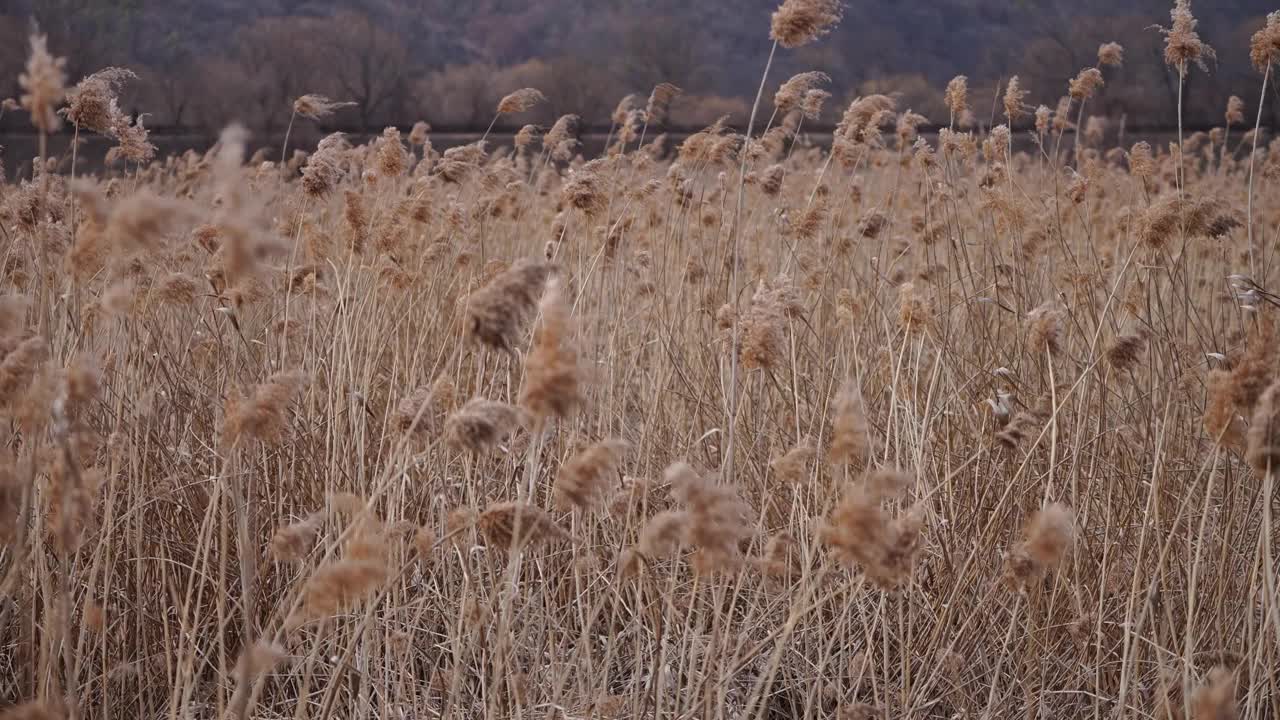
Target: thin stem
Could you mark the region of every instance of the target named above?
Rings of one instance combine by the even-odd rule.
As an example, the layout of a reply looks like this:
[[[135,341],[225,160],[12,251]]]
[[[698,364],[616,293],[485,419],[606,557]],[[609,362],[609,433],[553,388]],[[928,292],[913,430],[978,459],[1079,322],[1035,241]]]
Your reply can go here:
[[[1256,276],[1257,270],[1255,259],[1255,250],[1253,232],[1253,215],[1254,181],[1258,139],[1265,102],[1267,86],[1270,74],[1271,67],[1269,63],[1264,74],[1250,156],[1247,208],[1247,239],[1250,261],[1250,267],[1251,275]]]
[[[736,205],[732,227],[732,250],[730,276],[730,293],[729,302],[736,306],[739,279],[738,272],[741,231],[740,225],[745,191],[745,182],[748,159],[747,146],[751,138],[758,110],[777,47],[777,40],[772,45],[751,112],[741,154],[739,185]],[[739,330],[738,323],[734,322],[732,330],[732,343],[730,349],[730,379],[726,446],[723,477],[727,480],[732,480],[735,446],[735,425],[737,412],[738,378],[738,355],[737,351]]]
[[[1074,159],[1076,168],[1079,169],[1080,165],[1081,143],[1081,135],[1083,131],[1085,106],[1087,102],[1087,98],[1082,98],[1080,105],[1074,139]]]
[[[281,155],[280,166],[282,170],[285,168],[287,155],[287,148],[293,125],[298,111],[294,110],[291,116],[284,138]]]
[[[80,308],[78,283],[74,274],[70,278],[72,303],[70,309],[75,319],[75,325],[78,330],[80,325],[79,320]],[[71,185],[74,190],[78,152],[78,142],[80,127],[76,123],[73,137],[71,155],[71,164],[70,175]],[[77,230],[76,205],[76,196],[75,191],[68,193],[70,206],[70,220],[71,246],[75,247]]]
[[[1179,201],[1181,202],[1185,191],[1183,129],[1183,99],[1186,69],[1185,61],[1178,66],[1179,75],[1177,109],[1178,137],[1178,151],[1176,175],[1179,193]]]
[[[491,132],[500,116],[500,114],[496,114],[480,140],[479,143],[483,144]]]
[[[1225,160],[1229,144],[1231,123],[1227,122],[1224,129],[1223,141],[1219,153],[1217,172],[1216,174],[1220,176],[1224,169],[1225,165]]]
[[[47,132],[41,128],[38,144],[41,193],[38,208],[43,218],[47,218],[50,186],[50,174],[47,162],[48,148]],[[48,286],[41,283],[39,303],[40,311],[41,334],[47,339],[51,338],[52,324],[52,304],[47,302]],[[36,235],[40,265],[40,272],[44,273],[49,265],[48,246],[43,237],[47,224],[38,217]],[[33,182],[37,167],[33,166]]]

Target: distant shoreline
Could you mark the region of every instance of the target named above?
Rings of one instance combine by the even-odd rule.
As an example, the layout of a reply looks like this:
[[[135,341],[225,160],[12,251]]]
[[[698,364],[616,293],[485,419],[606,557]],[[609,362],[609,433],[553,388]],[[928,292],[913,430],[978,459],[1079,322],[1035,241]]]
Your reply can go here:
[[[38,135],[31,132],[0,132],[1,158],[7,180],[30,176],[30,164],[38,152]],[[203,153],[216,143],[218,136],[199,131],[167,132],[163,127],[152,131],[151,140],[157,147],[157,158],[191,151]],[[115,142],[98,135],[82,136],[78,161],[79,171],[94,173],[105,168],[105,154]],[[355,144],[364,143],[378,136],[374,131],[325,131],[308,130],[291,134],[289,145],[290,155],[296,150],[311,151],[319,139],[332,132],[344,132]],[[438,151],[478,141],[484,134],[483,130],[447,128],[430,132],[432,147]],[[580,134],[583,156],[594,157],[603,151],[610,129],[593,127]],[[1132,126],[1124,129],[1125,138],[1169,140],[1176,136],[1176,127],[1150,126]],[[280,133],[262,137],[250,136],[250,153],[266,148],[269,160],[277,161],[285,137]],[[48,151],[50,157],[63,158],[68,155],[73,135],[63,131],[49,138]],[[801,133],[807,140],[819,145],[828,145],[835,127],[821,126]],[[646,144],[660,134],[666,134],[670,150],[698,130],[682,128],[649,135]],[[489,133],[491,148],[511,144],[516,131],[505,128]],[[938,127],[922,127],[918,134],[929,139],[936,138]],[[1197,132],[1208,132],[1208,127],[1186,127],[1183,132],[1188,137]],[[1031,129],[1020,127],[1016,137],[1025,138]],[[1110,129],[1112,134],[1118,131],[1119,127]],[[892,133],[887,129],[886,138]]]

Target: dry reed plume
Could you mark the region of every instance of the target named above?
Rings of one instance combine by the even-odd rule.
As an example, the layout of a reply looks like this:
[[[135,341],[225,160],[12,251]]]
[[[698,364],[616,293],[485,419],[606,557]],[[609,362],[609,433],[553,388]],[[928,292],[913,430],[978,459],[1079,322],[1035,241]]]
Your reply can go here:
[[[1280,632],[1276,471],[1280,461],[1279,145],[1265,135],[1280,41],[1280,13],[1258,19],[1227,52],[1251,57],[1266,92],[1222,97],[1220,126],[1172,140],[1103,115],[1134,83],[1138,54],[1164,52],[1169,92],[1214,93],[1215,78],[1185,75],[1214,57],[1187,2],[1177,0],[1164,36],[1090,40],[1086,69],[1009,68],[1000,88],[957,74],[922,111],[916,87],[855,88],[818,70],[762,81],[753,124],[726,117],[687,137],[661,135],[686,101],[672,83],[641,87],[618,103],[602,155],[584,158],[587,128],[576,114],[461,145],[410,119],[371,138],[332,134],[290,155],[230,128],[210,150],[157,158],[150,131],[121,110],[121,92],[149,82],[111,67],[66,88],[65,65],[37,35],[7,114],[25,112],[36,132],[105,135],[115,163],[95,168],[51,153],[0,190],[0,718],[607,718],[742,720],[857,718],[1276,718]],[[788,55],[856,17],[835,0],[785,0],[767,19],[773,64],[821,63],[823,54]],[[563,101],[532,89],[486,88],[476,101],[504,120]],[[278,114],[323,121],[349,104],[307,94]]]

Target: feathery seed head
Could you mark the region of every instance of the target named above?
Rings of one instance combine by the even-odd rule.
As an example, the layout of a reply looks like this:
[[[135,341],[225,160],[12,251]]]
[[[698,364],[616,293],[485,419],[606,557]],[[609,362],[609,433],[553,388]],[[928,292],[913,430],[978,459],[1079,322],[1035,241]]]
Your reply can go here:
[[[553,160],[564,162],[570,159],[578,143],[577,137],[581,121],[580,116],[573,114],[568,114],[560,117],[548,132],[543,136],[542,143],[545,150],[550,153]]]
[[[1022,87],[1018,76],[1013,76],[1007,85],[1003,100],[1006,116],[1011,125],[1028,113],[1024,100],[1028,93]]]
[[[577,354],[571,343],[570,309],[559,281],[554,279],[548,282],[539,306],[542,319],[526,364],[526,378],[520,393],[520,403],[539,424],[555,417],[566,418],[572,415],[583,402],[579,364]]]
[[[844,6],[841,0],[784,0],[771,16],[770,38],[786,48],[795,48],[806,45],[831,32],[839,23],[843,17]]]
[[[649,520],[641,531],[636,551],[645,558],[662,558],[674,554],[682,545],[686,527],[689,523],[689,513],[679,510],[667,510],[656,515]]]
[[[1128,165],[1131,174],[1141,179],[1148,180],[1154,177],[1156,168],[1151,146],[1145,140],[1135,144],[1126,155]]]
[[[608,204],[608,197],[602,186],[598,175],[585,169],[580,169],[572,174],[569,180],[565,182],[561,189],[561,195],[566,205],[576,208],[589,216],[596,216],[605,210]]]
[[[1024,533],[1024,539],[1006,558],[1005,579],[1014,588],[1027,588],[1033,580],[1057,566],[1073,543],[1075,535],[1075,514],[1061,503],[1050,503],[1039,510],[1029,522]]]
[[[432,129],[430,124],[423,121],[417,121],[412,127],[408,137],[411,147],[425,147],[429,141],[429,135]]]
[[[1249,462],[1260,475],[1280,471],[1280,379],[1270,385],[1259,397],[1254,409],[1247,436],[1247,454]]]
[[[424,436],[439,425],[445,411],[448,407],[453,393],[453,385],[446,376],[442,375],[429,386],[418,388],[400,401],[391,417],[391,424],[399,431],[408,435]]]
[[[836,129],[836,134],[840,140],[853,145],[876,145],[879,141],[879,127],[894,119],[892,114],[896,107],[896,100],[884,95],[870,95],[857,98],[849,105]]]
[[[123,83],[137,77],[132,71],[121,68],[109,67],[83,79],[65,95],[69,106],[63,111],[69,121],[78,127],[102,134],[110,133],[118,118],[123,114],[118,105],[117,95]]]
[[[742,321],[740,357],[745,370],[757,369],[771,370],[777,368],[786,359],[785,340],[786,315],[777,290],[761,280]]]
[[[307,195],[313,198],[322,198],[339,185],[343,177],[344,172],[342,167],[343,157],[349,146],[343,133],[333,133],[320,141],[315,152],[310,155],[303,170],[302,185]]]
[[[223,439],[231,447],[243,439],[253,440],[267,445],[279,445],[287,429],[289,405],[305,384],[306,378],[300,371],[277,373],[255,388],[251,396],[247,398],[232,397],[228,402],[226,416],[223,426]]]
[[[682,89],[670,83],[664,82],[656,85],[652,91],[647,103],[644,116],[647,123],[655,125],[660,124],[665,120],[671,101],[676,97],[683,93]]]
[[[1020,411],[1013,416],[995,435],[999,447],[1007,452],[1016,451],[1028,437],[1032,436],[1042,426],[1042,419],[1036,412]]]
[[[65,95],[65,58],[56,58],[49,53],[47,47],[47,35],[33,34],[30,38],[30,53],[25,66],[25,72],[19,75],[18,81],[23,93],[20,97],[21,106],[29,112],[33,124],[42,134],[56,132],[60,125],[57,110]]]
[[[132,121],[122,113],[117,115],[108,133],[118,141],[118,147],[111,149],[118,153],[120,157],[129,162],[139,165],[150,162],[155,156],[156,148],[149,140],[149,131],[144,125],[144,117],[140,115]]]
[[[1192,14],[1190,0],[1175,0],[1175,4],[1171,12],[1172,23],[1170,27],[1160,29],[1166,38],[1164,57],[1167,64],[1177,68],[1184,77],[1189,70],[1189,63],[1195,62],[1202,70],[1206,70],[1205,59],[1214,59],[1216,55],[1213,49],[1202,41],[1196,30],[1198,22]]]
[[[1097,90],[1106,85],[1101,72],[1095,66],[1081,70],[1069,84],[1069,95],[1074,100],[1082,101],[1092,98]]]
[[[1264,27],[1252,35],[1250,56],[1254,67],[1260,72],[1264,72],[1272,65],[1280,61],[1280,10],[1268,14]]]
[[[764,171],[760,184],[761,190],[769,197],[775,196],[780,192],[785,175],[785,170],[781,164],[773,164]]]
[[[495,548],[509,551],[518,550],[530,544],[538,545],[556,541],[572,540],[570,534],[556,523],[550,515],[535,506],[516,502],[500,502],[489,505],[478,517],[477,524],[488,543]]]
[[[621,99],[611,115],[611,120],[614,125],[621,126],[626,124],[630,116],[635,109],[639,101],[639,96],[633,93],[625,96]]]
[[[1028,313],[1027,326],[1027,350],[1034,356],[1043,356],[1046,352],[1050,354],[1056,354],[1060,349],[1063,316],[1063,312],[1054,301],[1047,301]]]
[[[1037,134],[1042,136],[1046,134],[1050,128],[1050,124],[1052,115],[1052,111],[1047,106],[1042,104],[1035,110],[1035,127]]]
[[[1060,134],[1073,127],[1074,125],[1071,121],[1071,117],[1072,95],[1062,96],[1059,101],[1053,114],[1052,127],[1054,131]]]
[[[1236,700],[1236,681],[1233,672],[1225,667],[1219,666],[1212,669],[1205,679],[1204,683],[1195,690],[1191,699],[1191,719],[1196,720],[1235,720],[1238,716],[1238,708]]]
[[[902,329],[908,332],[916,331],[928,325],[931,319],[932,311],[928,299],[917,290],[915,284],[911,282],[905,282],[898,287],[899,319],[899,324]]]
[[[0,720],[65,720],[67,714],[63,706],[59,702],[33,701],[26,703],[11,705],[0,711]]]
[[[959,120],[968,108],[968,77],[963,75],[958,75],[951,80],[946,87],[944,95],[944,100],[951,113],[953,120]]]
[[[906,149],[917,139],[919,126],[929,123],[928,118],[909,110],[900,114],[896,124],[895,133],[898,139],[898,149]]]
[[[783,455],[771,461],[770,467],[779,478],[788,483],[797,483],[805,479],[808,473],[808,464],[816,455],[816,449],[812,438],[806,435],[794,446]]]
[[[759,557],[753,559],[753,564],[765,575],[780,580],[792,579],[799,574],[799,568],[801,548],[794,536],[786,532],[781,532],[770,537]]]
[[[825,73],[813,71],[796,74],[781,85],[774,98],[774,105],[780,116],[784,116],[789,112],[795,109],[802,103],[807,92],[819,85],[830,82],[830,77]]]
[[[848,464],[856,466],[870,462],[872,453],[874,449],[864,404],[860,391],[854,382],[848,381],[841,389],[835,399],[835,406],[831,439],[828,451],[828,462],[834,465]]]
[[[896,589],[910,578],[916,557],[921,547],[920,533],[923,526],[923,508],[917,505],[896,517],[890,516],[882,506],[883,493],[870,482],[864,482],[851,488],[827,518],[821,529],[821,540],[843,562],[861,567],[866,576],[878,587],[887,590]]]
[[[456,449],[476,454],[481,454],[489,451],[505,440],[520,423],[520,413],[516,408],[500,401],[491,401],[477,398],[468,402],[448,417],[445,427],[446,441]]]
[[[522,150],[531,146],[538,140],[541,135],[540,127],[530,124],[524,126],[518,131],[514,137],[513,143],[516,148]]]
[[[1244,114],[1244,103],[1242,99],[1237,96],[1233,95],[1228,99],[1227,108],[1224,114],[1224,118],[1228,126],[1241,124],[1245,121]]]
[[[538,104],[546,101],[546,97],[538,90],[533,88],[522,88],[507,95],[500,101],[497,107],[497,114],[502,115],[520,113],[529,110]]]
[[[1119,42],[1111,42],[1101,45],[1098,51],[1098,67],[1119,67],[1123,65],[1124,53],[1124,48]]]
[[[316,121],[332,116],[338,109],[357,106],[355,102],[342,102],[334,101],[323,95],[307,94],[296,99],[293,106],[294,113]]]
[[[350,231],[350,245],[352,253],[357,256],[363,254],[369,243],[371,230],[369,216],[366,209],[363,195],[359,192],[347,189],[344,193],[344,201],[343,216]]]
[[[304,560],[312,548],[318,532],[327,516],[325,512],[315,512],[301,520],[278,528],[272,538],[270,550],[271,554],[277,561],[285,563],[298,563]]]
[[[386,529],[377,519],[366,516],[356,519],[356,528],[346,546],[344,555],[320,567],[308,578],[301,591],[301,602],[297,612],[286,619],[286,628],[296,628],[308,622],[328,618],[353,607],[377,592],[391,576],[390,560],[391,552]]]
[[[19,341],[15,338],[10,338],[0,350],[4,352],[0,365],[0,408],[11,405],[17,400],[19,392],[29,384],[39,365],[47,356],[46,343],[42,337],[36,336]]]
[[[832,96],[830,92],[820,89],[811,89],[805,92],[800,104],[800,111],[806,119],[813,120],[818,120],[821,115],[823,107],[826,101]]]
[[[593,510],[599,507],[617,484],[621,456],[629,446],[622,440],[607,440],[592,445],[577,453],[560,468],[555,481],[554,490],[558,505],[565,509]]]
[[[384,130],[377,147],[377,164],[380,175],[387,178],[397,178],[405,172],[407,165],[406,153],[401,140],[401,135],[396,127],[388,127]]]
[[[718,483],[714,477],[702,477],[686,464],[676,463],[666,469],[665,478],[671,489],[672,496],[681,506],[684,512],[682,544],[697,548],[694,565],[698,572],[716,572],[735,569],[741,561],[741,544],[750,538],[753,533],[751,508],[740,498],[732,486]]]
[[[1106,357],[1109,364],[1117,371],[1123,372],[1135,366],[1140,358],[1146,344],[1146,335],[1139,332],[1128,332],[1118,336],[1108,347],[1106,351]]]
[[[486,286],[471,294],[467,301],[466,312],[471,336],[480,342],[498,351],[512,352],[518,339],[543,292],[553,266],[542,260],[522,259],[492,279]]]

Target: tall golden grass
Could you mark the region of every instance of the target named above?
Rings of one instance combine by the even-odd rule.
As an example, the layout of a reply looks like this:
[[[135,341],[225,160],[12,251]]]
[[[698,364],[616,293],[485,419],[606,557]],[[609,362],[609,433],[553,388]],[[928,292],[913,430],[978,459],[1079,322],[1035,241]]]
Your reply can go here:
[[[937,138],[919,134],[930,121],[882,94],[855,99],[829,142],[802,132],[829,96],[817,71],[782,83],[770,109],[767,68],[745,137],[721,121],[670,149],[661,122],[680,89],[668,84],[620,103],[608,151],[591,161],[579,156],[576,117],[502,141],[435,151],[425,123],[357,146],[335,134],[309,153],[248,155],[245,133],[231,127],[208,153],[155,158],[144,127],[121,113],[114,94],[131,73],[111,68],[67,89],[61,63],[35,38],[20,101],[44,136],[63,122],[119,143],[106,173],[75,177],[75,158],[41,157],[32,176],[0,188],[0,701],[2,718],[903,718],[1272,718],[1280,715],[1280,598],[1274,469],[1280,455],[1280,355],[1277,346],[1280,146],[1244,121],[1250,99],[1233,99],[1224,127],[1153,147],[1085,114],[1094,93],[1125,86],[1122,47],[1103,44],[1097,68],[1065,69],[1059,89],[1007,84],[1001,117],[970,105],[966,77],[951,81]],[[786,0],[772,17],[773,56],[821,38],[843,15],[835,0]],[[1187,1],[1177,0],[1168,34],[1170,72],[1180,84],[1209,56]],[[1280,50],[1280,14],[1272,15],[1249,47],[1265,91]],[[545,98],[529,87],[505,97],[496,114],[517,115]],[[312,119],[337,103],[308,95],[294,112]]]

